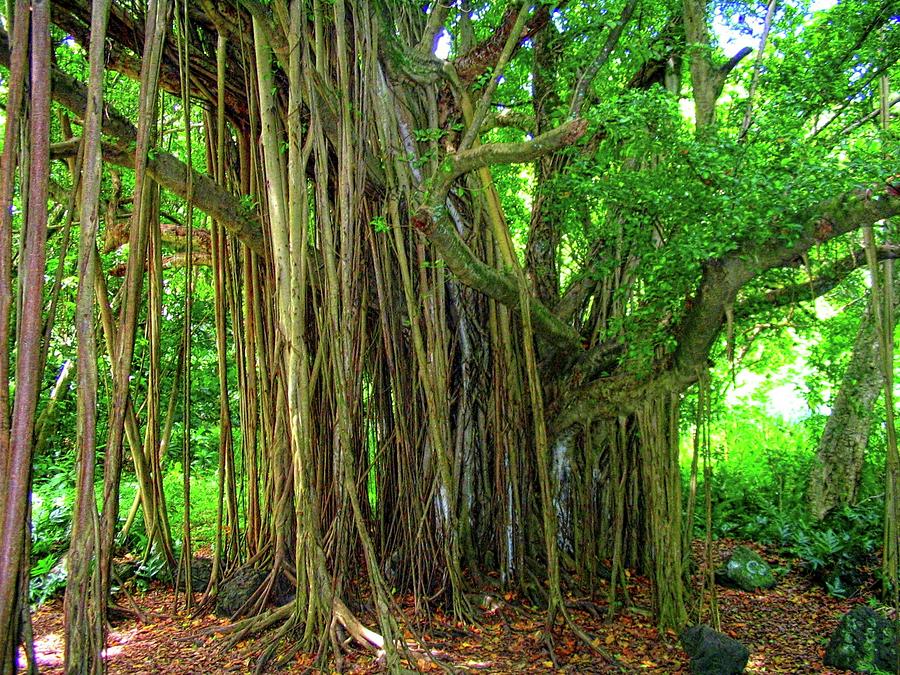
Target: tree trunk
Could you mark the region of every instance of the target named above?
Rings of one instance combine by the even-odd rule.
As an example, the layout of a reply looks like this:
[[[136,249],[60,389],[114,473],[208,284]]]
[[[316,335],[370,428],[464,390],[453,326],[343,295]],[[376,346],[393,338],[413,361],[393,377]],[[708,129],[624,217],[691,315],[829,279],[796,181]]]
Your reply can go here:
[[[19,270],[21,310],[19,314],[17,337],[16,388],[8,435],[0,446],[0,468],[5,476],[0,492],[0,581],[0,667],[4,673],[16,671],[17,647],[21,638],[23,583],[29,577],[23,566],[28,559],[27,550],[31,539],[25,536],[31,478],[34,420],[41,379],[40,372],[43,292],[46,251],[50,159],[50,9],[48,1],[32,1],[30,140],[30,170],[28,180],[28,200]],[[27,23],[27,15],[17,16],[17,23]],[[9,387],[6,380],[0,387]]]
[[[79,282],[76,309],[76,327],[78,342],[78,435],[78,446],[76,492],[68,566],[69,573],[64,608],[66,621],[65,668],[67,673],[102,673],[103,630],[101,608],[105,601],[99,596],[100,584],[99,571],[95,562],[99,547],[99,519],[94,490],[94,476],[96,464],[97,400],[97,350],[94,322],[96,268],[98,264],[96,247],[101,183],[101,161],[100,138],[103,103],[103,62],[106,30],[110,1],[98,0],[92,9],[89,93],[85,120],[78,273]]]
[[[884,386],[879,366],[881,355],[871,298],[859,324],[851,356],[817,447],[816,457],[810,475],[808,494],[810,514],[819,521],[840,506],[853,504],[857,494],[872,423],[876,416],[875,404]],[[895,306],[900,293],[894,292]]]

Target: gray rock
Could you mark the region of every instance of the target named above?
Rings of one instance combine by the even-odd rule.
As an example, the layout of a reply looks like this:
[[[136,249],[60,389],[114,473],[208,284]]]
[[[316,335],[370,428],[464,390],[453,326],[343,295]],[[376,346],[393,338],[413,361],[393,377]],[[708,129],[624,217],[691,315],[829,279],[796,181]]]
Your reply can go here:
[[[140,561],[134,560],[126,560],[124,561],[113,561],[112,566],[112,573],[115,580],[123,583],[133,578],[137,573],[140,566]]]
[[[267,575],[263,571],[251,568],[242,568],[235,575],[220,585],[217,597],[215,612],[218,616],[230,617],[236,614],[265,580]]]
[[[211,559],[203,557],[196,557],[192,559],[191,568],[191,583],[192,591],[199,593],[205,592],[210,580],[213,563]]]
[[[209,582],[211,574],[213,561],[209,558],[197,556],[193,558],[191,564],[191,588],[194,593],[201,593],[205,592]],[[184,572],[180,572],[178,581],[179,589],[183,590],[185,586]]]
[[[892,623],[865,605],[857,605],[843,617],[840,623],[831,635],[824,657],[824,665],[860,673],[895,672],[899,637]]]
[[[723,567],[716,571],[716,580],[725,585],[736,587],[745,591],[752,591],[762,588],[771,588],[775,586],[776,580],[769,566],[755,551],[743,546],[738,546],[733,552]]]
[[[737,640],[716,631],[707,625],[702,624],[690,627],[684,630],[680,637],[683,646],[691,659],[690,663],[691,671],[694,675],[738,675],[743,672],[749,658],[749,650]]]
[[[283,573],[279,573],[275,580],[269,600],[276,606],[282,606],[294,601],[296,593],[296,590],[294,586]]]

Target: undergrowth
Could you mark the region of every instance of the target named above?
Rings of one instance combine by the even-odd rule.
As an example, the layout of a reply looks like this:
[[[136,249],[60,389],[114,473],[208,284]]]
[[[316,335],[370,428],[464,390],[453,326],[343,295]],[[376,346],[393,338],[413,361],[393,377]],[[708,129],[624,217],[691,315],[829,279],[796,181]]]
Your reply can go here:
[[[863,497],[855,504],[838,509],[821,522],[814,522],[809,516],[806,498],[818,429],[814,428],[822,419],[792,424],[768,416],[756,408],[735,408],[726,419],[714,422],[711,435],[713,531],[714,537],[756,541],[794,558],[812,578],[834,596],[844,598],[865,593],[868,585],[880,575],[879,556],[883,540],[884,494],[876,491],[881,483],[883,460],[876,449],[867,459],[862,484]],[[688,453],[682,452],[682,465],[686,482],[690,467]],[[695,536],[703,537],[703,519],[695,520]],[[704,491],[701,475],[699,491]]]
[[[56,596],[64,590],[66,581],[65,557],[69,544],[75,489],[70,474],[58,473],[34,486],[32,497],[32,560],[30,590],[30,603],[38,605]],[[194,548],[211,546],[215,543],[217,496],[217,480],[215,472],[204,476],[193,476],[191,480],[191,507],[192,543]],[[140,587],[147,587],[152,580],[166,577],[165,560],[154,551],[148,551],[148,540],[140,510],[126,540],[118,542],[120,553],[128,553],[135,561],[128,565],[127,574]],[[164,478],[163,484],[176,553],[181,548],[181,526],[184,510],[181,468],[175,464]],[[124,522],[137,490],[137,484],[133,478],[122,481],[119,510],[121,527]],[[95,485],[99,508],[101,504],[102,484]]]

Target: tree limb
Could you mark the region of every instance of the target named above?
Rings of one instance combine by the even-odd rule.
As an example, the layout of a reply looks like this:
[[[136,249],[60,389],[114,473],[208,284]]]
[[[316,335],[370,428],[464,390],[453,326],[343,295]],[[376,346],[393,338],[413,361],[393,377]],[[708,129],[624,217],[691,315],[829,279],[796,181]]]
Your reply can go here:
[[[741,287],[760,274],[773,268],[786,266],[816,245],[861,227],[897,215],[900,211],[900,184],[890,184],[877,189],[855,190],[822,202],[812,216],[797,215],[796,221],[806,222],[797,239],[789,244],[776,241],[761,247],[756,243],[747,243],[725,258],[707,264],[691,308],[685,315],[676,331],[679,346],[675,354],[675,367],[683,373],[690,374],[705,362],[709,349],[720,331],[727,308],[732,306]]]
[[[429,239],[448,267],[462,283],[515,310],[519,305],[519,291],[516,279],[511,275],[497,270],[479,260],[461,238],[445,213],[441,212],[435,217],[430,209],[422,208],[413,216],[413,225]],[[582,349],[579,334],[569,326],[558,319],[543,305],[535,297],[529,303],[532,324],[538,333],[549,342],[557,347],[574,350]]]
[[[581,109],[586,97],[588,88],[601,68],[608,60],[619,41],[624,28],[630,20],[638,0],[629,0],[622,12],[619,19],[614,25],[608,34],[606,42],[603,48],[597,56],[579,76],[578,82],[570,104],[570,115],[576,117],[580,115]]]
[[[860,248],[823,269],[815,278],[808,281],[772,289],[743,299],[735,305],[735,319],[747,318],[766,310],[812,300],[829,292],[838,286],[852,272],[866,265],[865,249]],[[878,248],[877,255],[879,260],[895,259],[900,258],[900,245],[886,245]]]
[[[503,108],[496,112],[488,114],[482,127],[483,131],[496,128],[516,128],[531,134],[535,132],[535,120],[533,114],[525,113],[508,108]]]
[[[512,4],[506,11],[499,27],[485,40],[468,52],[458,57],[452,62],[460,81],[465,85],[470,84],[491,67],[499,56],[508,37],[515,25],[518,12]],[[517,44],[532,36],[549,22],[552,9],[558,9],[563,3],[555,7],[548,5],[542,5],[526,23],[519,40]]]
[[[115,250],[127,243],[129,234],[126,220],[113,223],[106,223],[104,246],[104,254]],[[187,236],[188,230],[186,226],[169,223],[160,223],[161,242],[182,251],[187,247]],[[195,251],[209,256],[211,252],[211,236],[209,230],[198,228],[192,228],[192,246]]]
[[[707,264],[692,306],[675,330],[679,345],[672,359],[656,363],[652,372],[641,377],[627,373],[602,376],[585,383],[571,382],[558,399],[552,423],[553,433],[559,433],[569,427],[597,417],[622,415],[634,410],[649,391],[678,391],[695,381],[699,371],[705,369],[709,350],[722,328],[727,308],[732,307],[739,290],[752,279],[767,270],[788,265],[815,245],[869,224],[900,214],[900,184],[890,184],[876,190],[856,190],[822,202],[812,216],[797,216],[805,225],[797,241],[790,245],[774,241],[767,247],[747,243],[732,254]]]
[[[840,135],[843,136],[865,124],[867,122],[878,118],[881,113],[881,109],[875,109],[861,118],[847,125],[841,130]],[[900,96],[897,96],[888,102],[888,108],[891,108],[900,103]]]
[[[53,99],[62,106],[70,111],[80,120],[84,118],[87,102],[87,89],[85,85],[54,66],[51,70],[51,85]],[[137,135],[137,131],[134,125],[123,115],[108,105],[104,107],[102,116],[103,132],[125,142],[135,142]],[[0,64],[8,68],[10,64],[10,56],[8,34],[0,28]]]
[[[725,63],[720,67],[718,72],[721,79],[720,89],[728,74],[747,56],[754,51],[749,47],[744,47],[736,53]]]
[[[262,226],[254,210],[208,176],[192,169],[193,189],[191,195],[194,205],[199,209],[222,224],[228,232],[234,235],[252,250],[261,255],[265,254]],[[184,199],[188,197],[187,166],[171,154],[162,152],[154,152],[147,164],[147,172],[158,184]],[[103,143],[104,160],[116,165],[134,169],[134,154],[110,143]],[[73,151],[73,140],[53,145],[52,156],[57,159],[65,157]]]
[[[443,179],[451,182],[461,175],[493,164],[516,163],[528,162],[548,153],[558,150],[577,141],[587,131],[587,120],[577,119],[565,123],[528,141],[513,143],[491,143],[475,147],[458,153],[453,160],[451,170]]]
[[[187,267],[188,255],[182,252],[162,257],[162,267],[165,269]],[[212,261],[211,254],[200,251],[194,251],[191,256],[191,264],[195,266],[212,266]],[[108,272],[109,275],[115,277],[125,277],[126,271],[126,263],[121,263],[111,268]],[[145,261],[145,267],[149,263]]]

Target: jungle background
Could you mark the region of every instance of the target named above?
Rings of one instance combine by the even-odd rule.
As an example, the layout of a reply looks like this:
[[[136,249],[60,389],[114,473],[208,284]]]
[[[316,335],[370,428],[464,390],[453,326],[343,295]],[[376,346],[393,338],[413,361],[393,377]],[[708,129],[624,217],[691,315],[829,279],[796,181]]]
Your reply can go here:
[[[767,554],[783,581],[781,599],[816,595],[818,612],[837,612],[828,597],[868,603],[890,619],[897,614],[898,464],[893,412],[895,218],[900,205],[896,116],[900,12],[892,0],[827,3],[669,1],[420,4],[403,0],[61,2],[7,0],[0,39],[4,136],[0,189],[0,624],[4,673],[15,671],[20,646],[32,644],[31,607],[57,599],[66,672],[101,672],[108,635],[122,616],[148,618],[130,600],[135,592],[164,592],[184,618],[211,614],[235,577],[257,580],[215,635],[253,655],[253,666],[431,668],[426,635],[444,624],[470,641],[495,612],[527,612],[538,669],[595,662],[612,669],[637,668],[608,627],[640,622],[642,640],[667,646],[688,625],[705,621],[740,638],[742,623],[713,576],[722,554],[742,541]]]

